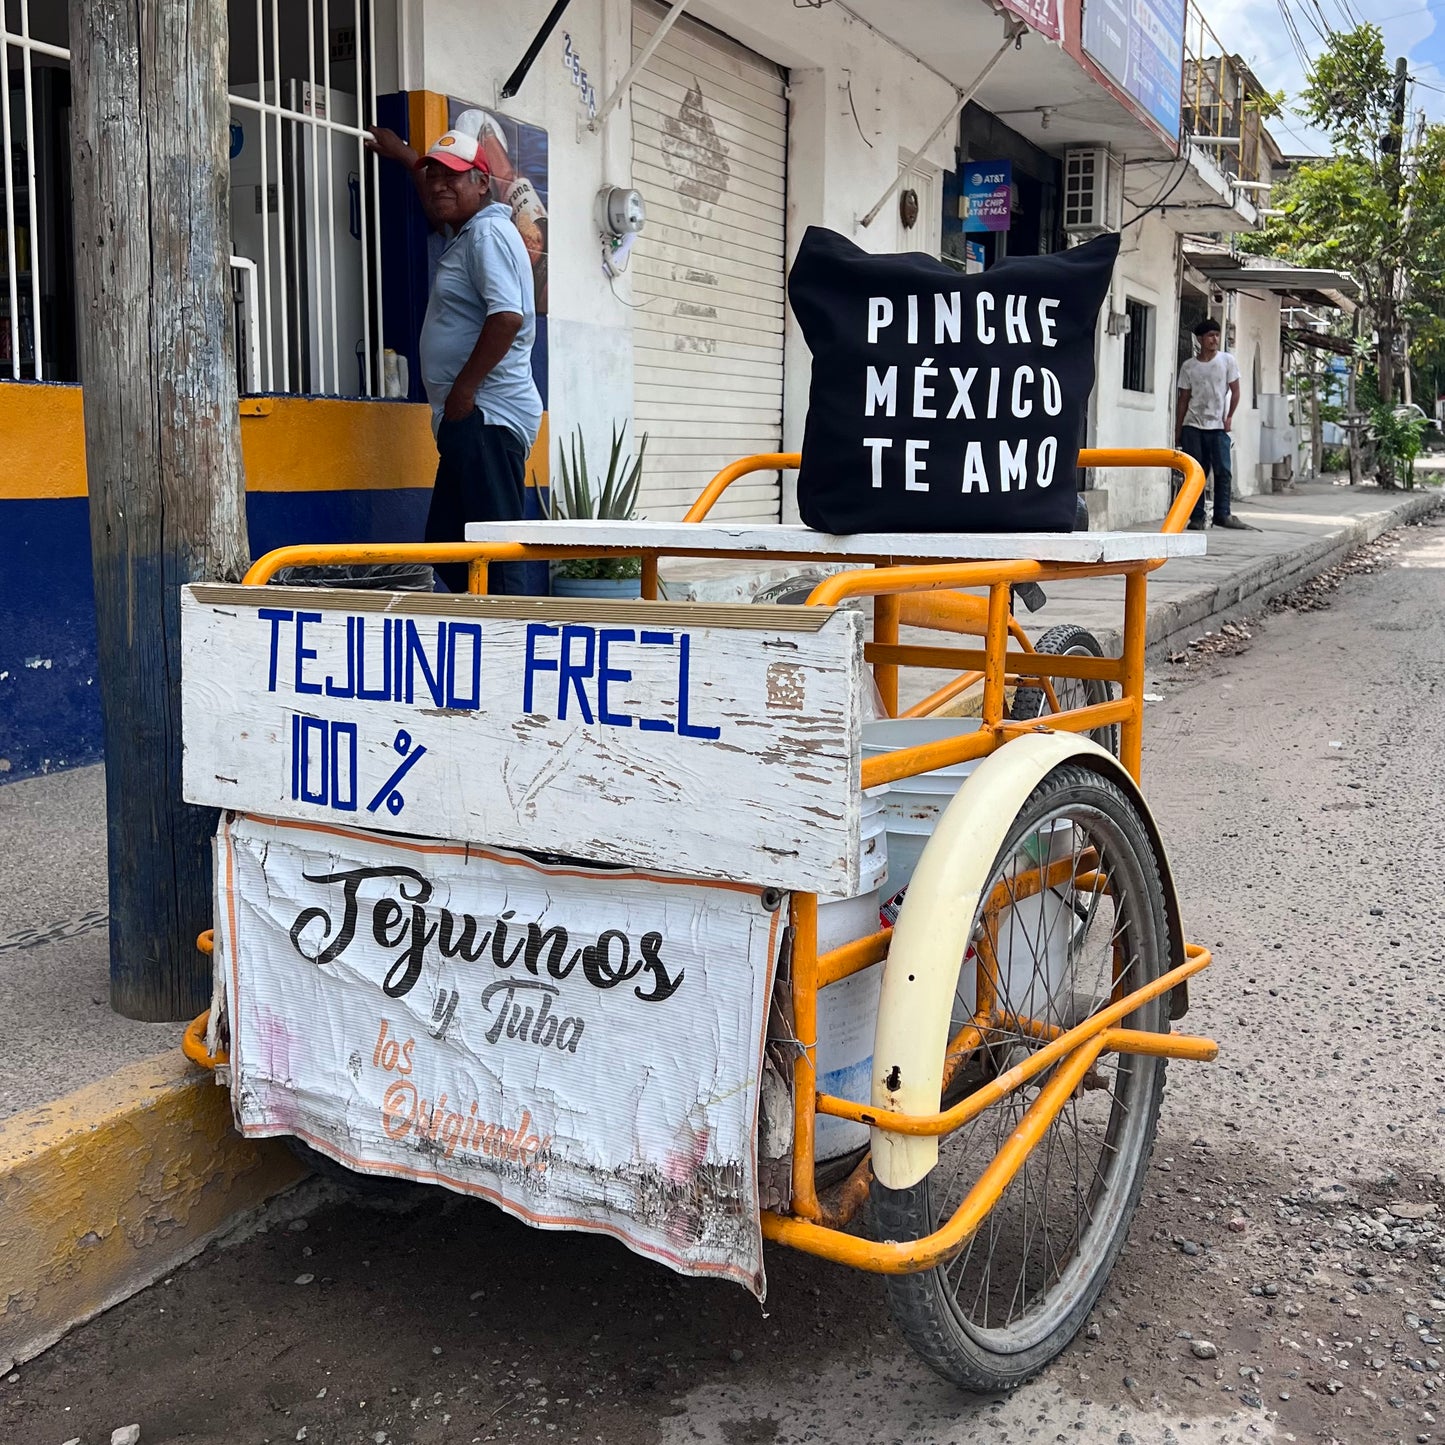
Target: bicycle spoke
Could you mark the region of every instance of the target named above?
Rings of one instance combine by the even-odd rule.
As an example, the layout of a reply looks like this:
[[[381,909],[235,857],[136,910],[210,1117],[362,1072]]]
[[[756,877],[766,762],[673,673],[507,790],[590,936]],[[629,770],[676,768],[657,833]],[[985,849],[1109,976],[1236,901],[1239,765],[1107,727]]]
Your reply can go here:
[[[1131,915],[1136,867],[1105,818],[1087,808],[1042,812],[992,872],[954,991],[948,1039],[966,1038],[965,1056],[948,1063],[950,1080],[943,1108],[1005,1071],[1144,981],[1145,953]],[[1099,1208],[1119,1181],[1120,1143],[1127,1137],[1141,1079],[1132,1062],[1102,1054],[1030,1151],[992,1209],[957,1255],[937,1272],[954,1311],[987,1337],[1011,1338],[1040,1328],[1034,1322],[1061,1290],[1068,1291],[1097,1230],[1113,1227],[1118,1213]],[[929,1191],[935,1229],[951,1218],[1052,1075],[1047,1069],[943,1139]],[[1080,707],[1087,701],[1067,690],[1060,701]]]

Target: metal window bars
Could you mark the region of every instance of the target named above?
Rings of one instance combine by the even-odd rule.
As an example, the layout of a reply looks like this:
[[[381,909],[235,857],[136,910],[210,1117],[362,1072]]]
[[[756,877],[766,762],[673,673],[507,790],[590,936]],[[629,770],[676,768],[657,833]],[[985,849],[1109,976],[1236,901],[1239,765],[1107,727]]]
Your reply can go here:
[[[69,52],[31,36],[30,0],[19,0],[20,31],[10,31],[5,10],[0,7],[0,72],[4,78],[3,104],[0,108],[0,136],[4,149],[5,292],[6,314],[0,321],[0,367],[4,364],[7,349],[11,376],[42,378],[44,365],[39,254],[39,214],[36,167],[36,120],[34,99],[33,58],[36,54],[68,62]],[[23,148],[17,136],[10,84],[10,51],[20,52]],[[28,279],[28,309],[22,307],[23,279]],[[22,209],[24,230],[17,230],[17,209]]]
[[[380,212],[376,202],[378,160],[366,147],[362,116],[376,116],[375,7],[363,0],[335,6],[343,31],[349,22],[351,55],[333,62],[333,7],[330,0],[305,0],[305,79],[284,54],[282,9],[277,0],[253,0],[257,83],[230,92],[233,114],[254,118],[259,157],[257,207],[263,217],[257,244],[259,313],[247,318],[258,334],[261,376],[252,384],[256,390],[366,396],[382,394]],[[337,246],[356,243],[354,273]],[[359,327],[349,332],[340,319],[349,313],[359,317]],[[285,17],[294,30],[295,8],[288,4]],[[355,387],[348,383],[352,364],[359,364]],[[346,348],[355,336],[356,362]],[[337,191],[345,176],[346,201]]]
[[[232,274],[238,284],[238,371],[243,391],[373,396],[384,392],[380,329],[382,284],[377,157],[366,149],[364,122],[377,116],[374,0],[344,0],[334,8],[343,29],[350,23],[349,50],[333,74],[331,0],[305,0],[305,44],[298,43],[298,0],[253,0],[257,81],[232,87],[229,97],[233,120],[248,121],[259,156],[258,229],[252,256],[240,252],[234,194]],[[0,248],[0,379],[57,380],[44,346],[40,254],[53,238],[43,233],[39,185],[58,186],[59,177],[37,174],[37,117],[33,77],[36,57],[69,65],[70,49],[34,35],[30,0],[0,6],[0,69],[5,85],[0,125],[3,148],[3,244]],[[11,94],[13,54],[19,55],[18,107]],[[232,0],[233,31],[241,23],[244,0]],[[340,317],[355,321],[344,333]]]
[[[1228,177],[1251,182],[1270,178],[1260,173],[1269,166],[1260,107],[1263,92],[1254,76],[1246,72],[1237,56],[1227,50],[1191,0],[1186,13],[1183,80],[1183,118],[1185,134],[1237,139],[1238,147],[1222,147],[1210,156]]]

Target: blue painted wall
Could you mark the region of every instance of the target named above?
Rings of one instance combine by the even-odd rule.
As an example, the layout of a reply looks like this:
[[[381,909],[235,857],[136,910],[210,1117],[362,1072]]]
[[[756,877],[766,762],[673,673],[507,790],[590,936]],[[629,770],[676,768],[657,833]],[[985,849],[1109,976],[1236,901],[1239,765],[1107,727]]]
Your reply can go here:
[[[0,498],[0,783],[101,760],[102,743],[87,498]],[[373,490],[249,494],[247,510],[253,556],[290,543],[421,539],[430,488],[406,488],[393,491]]]

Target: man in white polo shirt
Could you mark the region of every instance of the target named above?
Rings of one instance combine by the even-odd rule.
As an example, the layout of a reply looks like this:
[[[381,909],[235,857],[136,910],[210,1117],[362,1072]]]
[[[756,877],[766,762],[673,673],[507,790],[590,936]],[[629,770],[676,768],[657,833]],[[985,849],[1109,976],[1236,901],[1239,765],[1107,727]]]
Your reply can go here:
[[[1231,514],[1231,421],[1240,401],[1240,370],[1234,357],[1221,349],[1221,328],[1217,321],[1208,317],[1192,329],[1199,344],[1199,354],[1184,361],[1179,373],[1176,428],[1177,445],[1198,462],[1212,481],[1214,526],[1239,530],[1254,530]],[[1189,530],[1205,530],[1205,499],[1202,494],[1189,521]]]

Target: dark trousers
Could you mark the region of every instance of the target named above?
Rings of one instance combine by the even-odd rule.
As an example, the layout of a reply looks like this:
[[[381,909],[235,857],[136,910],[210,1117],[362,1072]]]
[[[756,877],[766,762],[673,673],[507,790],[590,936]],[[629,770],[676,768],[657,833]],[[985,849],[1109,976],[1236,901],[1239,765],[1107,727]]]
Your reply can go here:
[[[1217,523],[1230,516],[1232,479],[1230,434],[1222,429],[1208,429],[1186,426],[1182,428],[1181,449],[1199,463],[1204,470],[1207,478],[1212,480],[1214,519]],[[1202,494],[1193,511],[1191,521],[1203,522],[1205,515],[1205,498]]]
[[[442,420],[436,435],[439,463],[424,535],[427,542],[463,542],[467,523],[518,520],[523,516],[526,453],[516,435],[508,428],[487,423],[480,409],[457,421]],[[524,593],[523,564],[493,564],[489,570],[489,590],[492,595],[519,595]],[[449,592],[467,592],[468,570],[467,564],[441,564],[434,569]]]

